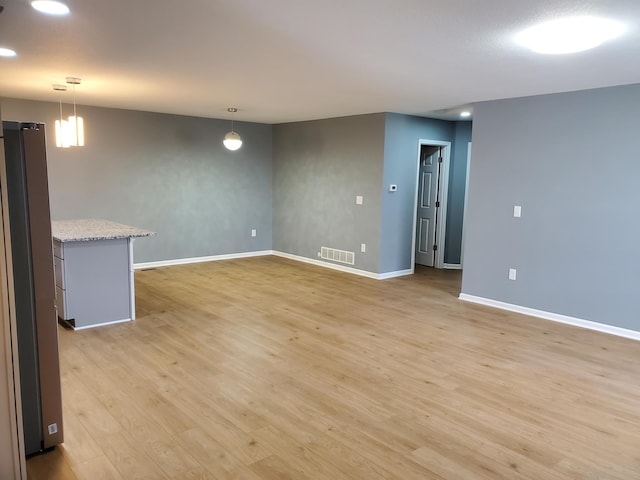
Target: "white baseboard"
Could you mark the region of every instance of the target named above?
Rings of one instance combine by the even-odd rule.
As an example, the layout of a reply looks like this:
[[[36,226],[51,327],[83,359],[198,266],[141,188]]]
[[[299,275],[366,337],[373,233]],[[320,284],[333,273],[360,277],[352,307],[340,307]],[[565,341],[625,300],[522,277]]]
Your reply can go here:
[[[266,250],[262,251],[242,252],[241,253],[227,254],[210,256],[187,258],[151,262],[139,263],[134,264],[134,269],[136,270],[160,267],[180,265],[223,260],[245,258],[270,255],[274,253],[272,250]]]
[[[460,264],[456,264],[444,263],[443,265],[443,269],[460,270],[462,269],[462,265]]]
[[[270,255],[273,255],[301,262],[370,278],[379,280],[383,280],[413,274],[414,270],[410,269],[379,274],[318,260],[282,252],[270,250],[246,252],[232,254],[187,258],[151,262],[139,263],[134,264],[134,269],[138,270],[169,266],[173,266],[214,261],[245,258]]]
[[[377,280],[381,280],[393,278],[401,276],[413,274],[413,269],[383,273],[384,274],[379,274],[358,269],[352,267],[348,267],[323,261],[300,256],[283,252],[273,251],[273,255],[301,262],[344,272],[353,274]]]
[[[378,279],[378,274],[358,269],[352,267],[348,267],[323,261],[278,251],[272,251],[273,255],[305,263],[327,268],[370,278],[374,279]]]
[[[636,340],[640,340],[640,332],[591,321],[578,318],[530,308],[481,297],[460,293],[459,299],[465,301],[514,312],[556,322],[593,330],[622,337]]]
[[[382,280],[400,277],[403,276],[412,275],[415,273],[414,269],[407,269],[405,270],[395,271],[383,273],[377,275],[377,279]]]
[[[95,328],[104,326],[117,324],[124,323],[132,321],[132,319],[123,319],[119,320],[112,321],[96,324],[89,325],[78,327],[74,327],[69,323],[71,322],[63,321],[67,324],[75,331],[77,331]]]

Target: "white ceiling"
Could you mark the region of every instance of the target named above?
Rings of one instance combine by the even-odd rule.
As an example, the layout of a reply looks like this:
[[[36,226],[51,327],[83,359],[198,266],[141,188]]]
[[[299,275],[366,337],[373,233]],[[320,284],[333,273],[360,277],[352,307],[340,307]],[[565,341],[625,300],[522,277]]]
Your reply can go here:
[[[276,123],[386,111],[449,118],[463,106],[478,101],[634,83],[640,83],[640,0],[199,0],[66,0],[72,14],[65,17],[44,16],[31,8],[29,0],[0,0],[5,9],[0,16],[0,45],[17,50],[17,58],[0,58],[0,96],[59,101],[51,85],[64,82],[66,76],[82,77],[82,84],[77,90],[77,103],[228,119],[227,106],[237,106],[236,120]],[[576,14],[600,15],[627,23],[627,34],[594,50],[567,56],[539,56],[513,43],[514,34],[539,21]]]

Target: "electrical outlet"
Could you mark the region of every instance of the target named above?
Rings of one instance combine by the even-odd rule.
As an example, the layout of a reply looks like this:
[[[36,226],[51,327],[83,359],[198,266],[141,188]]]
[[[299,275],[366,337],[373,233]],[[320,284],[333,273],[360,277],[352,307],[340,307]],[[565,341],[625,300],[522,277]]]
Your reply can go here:
[[[510,267],[508,276],[509,280],[515,281],[516,279],[517,272],[516,269]]]
[[[252,229],[251,232],[251,237],[256,237],[257,235],[257,231],[256,229]]]
[[[364,253],[366,252],[366,245],[365,243],[361,243],[361,252]]]

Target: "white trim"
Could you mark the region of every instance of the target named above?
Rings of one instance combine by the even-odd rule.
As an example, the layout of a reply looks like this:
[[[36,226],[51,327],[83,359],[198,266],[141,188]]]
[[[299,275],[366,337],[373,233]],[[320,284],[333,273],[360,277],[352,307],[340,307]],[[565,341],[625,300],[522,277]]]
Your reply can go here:
[[[198,263],[223,260],[246,258],[260,256],[264,256],[273,254],[273,250],[265,250],[263,251],[257,251],[228,254],[209,256],[187,258],[139,263],[134,264],[134,269],[137,270],[161,267]]]
[[[614,335],[635,340],[640,340],[640,332],[573,317],[530,308],[481,297],[460,293],[459,299],[465,301],[514,312],[556,322]]]
[[[400,277],[405,276],[412,275],[415,273],[413,268],[411,269],[402,270],[396,271],[388,272],[376,275],[378,280],[383,280]]]
[[[444,268],[444,259],[446,240],[447,212],[448,208],[448,197],[449,175],[451,142],[446,142],[447,144],[444,150],[442,170],[440,180],[442,183],[440,187],[440,214],[438,218],[437,229],[437,241],[438,249],[436,252],[436,257],[435,268]]]
[[[444,263],[442,267],[443,269],[456,270],[462,270],[462,265],[460,264],[458,264]]]
[[[133,255],[133,246],[135,238],[129,236],[128,241],[128,257],[129,279],[129,293],[130,297],[129,304],[129,312],[131,320],[135,320],[135,283],[134,278]]]
[[[197,263],[222,260],[237,259],[254,257],[272,255],[331,269],[379,280],[383,280],[403,276],[414,274],[414,268],[409,269],[389,272],[378,274],[354,268],[291,254],[272,250],[263,250],[265,251],[244,252],[240,253],[201,257],[187,258],[134,264],[134,268],[137,270]]]
[[[343,272],[357,275],[377,280],[382,280],[407,275],[414,274],[413,269],[410,269],[379,274],[374,273],[354,268],[309,258],[283,252],[273,251],[271,254],[284,258],[335,270]]]
[[[88,329],[110,325],[129,322],[133,320],[134,319],[121,319],[123,320],[118,320],[107,322],[96,324],[89,325],[78,327],[73,327],[68,321],[64,321],[64,322],[72,327],[74,331],[86,330]]]
[[[418,146],[417,165],[415,179],[415,192],[413,206],[412,245],[411,256],[411,266],[415,265],[416,231],[417,215],[418,193],[419,194],[421,149],[422,145],[439,146],[444,147],[443,163],[440,178],[441,184],[439,201],[441,206],[436,235],[438,247],[434,260],[434,268],[444,268],[444,258],[448,196],[449,170],[451,146],[451,142],[447,141],[423,139],[418,139]]]
[[[413,215],[411,249],[411,261],[410,265],[415,269],[415,257],[417,225],[417,208],[419,192],[420,178],[421,156],[421,148],[422,144],[419,139],[417,149],[417,162],[415,178],[416,178],[413,205]]]
[[[354,268],[318,260],[278,251],[273,251],[273,255],[297,261],[331,269],[354,274],[374,279],[378,279],[378,274]]]

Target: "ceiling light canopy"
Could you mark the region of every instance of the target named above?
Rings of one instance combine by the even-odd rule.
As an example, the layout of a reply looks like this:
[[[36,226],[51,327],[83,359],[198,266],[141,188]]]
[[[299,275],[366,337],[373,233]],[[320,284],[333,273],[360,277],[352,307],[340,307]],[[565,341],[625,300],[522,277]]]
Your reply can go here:
[[[580,52],[594,48],[609,40],[618,37],[624,32],[625,28],[621,23],[612,20],[588,16],[581,16],[555,20],[538,25],[525,30],[516,36],[517,42],[537,53],[546,54],[566,54]]]
[[[0,57],[14,57],[16,56],[16,52],[13,50],[8,48],[0,47]]]
[[[231,131],[226,134],[223,140],[223,145],[229,150],[234,151],[239,149],[242,145],[243,141],[239,134],[233,130],[233,114],[237,112],[237,108],[230,107],[228,110],[232,115],[231,126]]]
[[[53,15],[67,15],[70,11],[68,6],[61,2],[49,0],[36,0],[31,2],[32,7],[37,10],[43,13]]]

